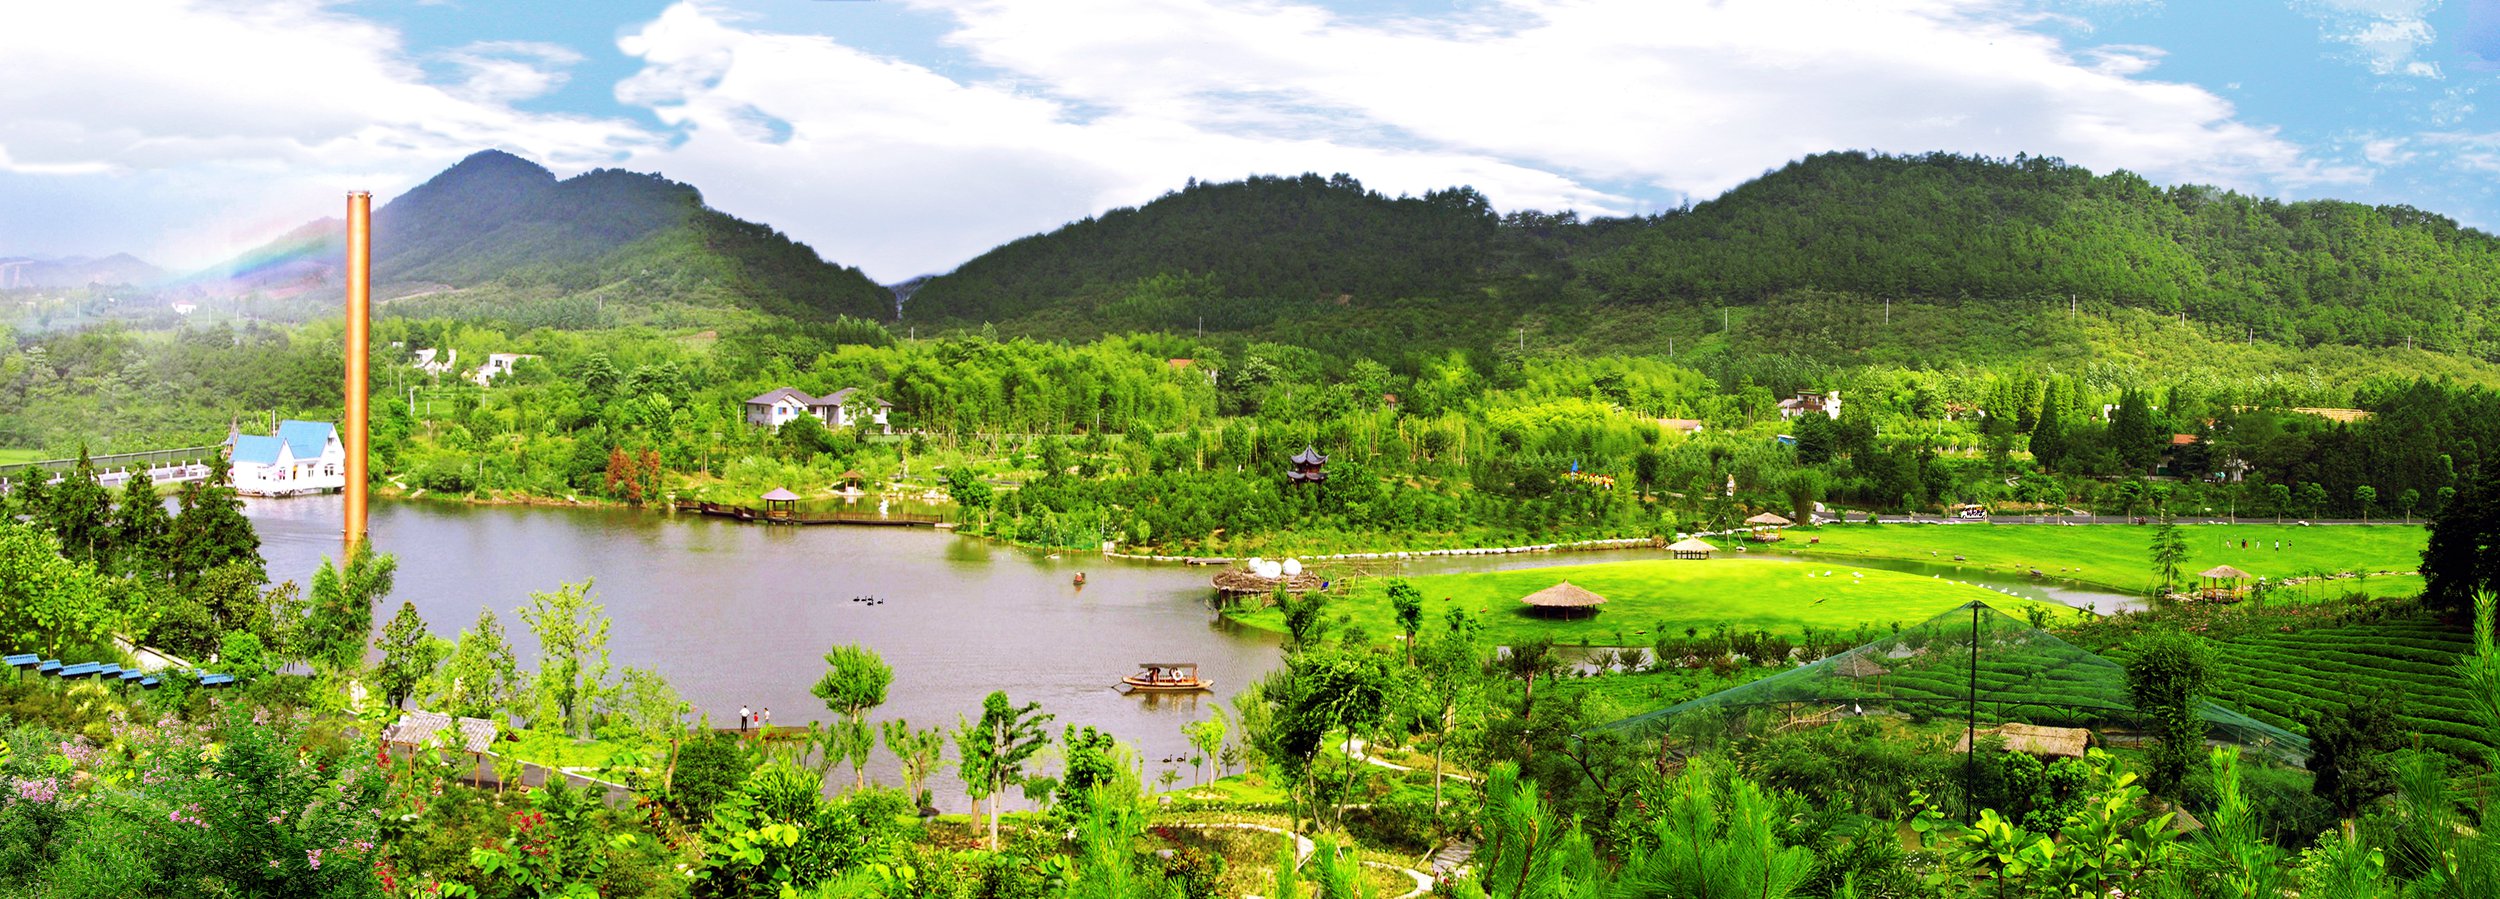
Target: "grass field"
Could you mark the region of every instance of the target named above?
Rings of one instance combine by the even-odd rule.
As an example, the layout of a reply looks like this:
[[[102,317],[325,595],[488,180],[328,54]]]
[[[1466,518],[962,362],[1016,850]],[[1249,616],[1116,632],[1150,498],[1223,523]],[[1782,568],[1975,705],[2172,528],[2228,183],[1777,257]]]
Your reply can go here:
[[[1424,595],[1427,624],[1438,622],[1450,607],[1477,615],[1492,642],[1504,645],[1546,634],[1562,643],[1607,646],[1648,646],[1654,629],[1708,631],[1722,625],[1738,631],[1760,630],[1795,637],[1809,627],[1821,632],[1887,628],[1891,623],[1914,624],[1977,599],[2021,618],[2027,606],[2041,606],[2060,618],[2080,614],[2066,607],[2017,597],[1954,581],[1869,568],[1856,571],[1815,561],[1722,558],[1705,561],[1644,560],[1407,578]],[[1332,597],[1324,616],[1333,632],[1357,625],[1376,640],[1400,633],[1381,578],[1356,581],[1349,595]],[[1531,616],[1519,598],[1566,579],[1609,600],[1593,618],[1562,620]],[[1265,608],[1233,614],[1248,625],[1282,632],[1281,612]]]
[[[2036,569],[2053,578],[2070,579],[2120,592],[2141,593],[2151,583],[2150,546],[2153,526],[2107,525],[2078,526],[1957,524],[1953,525],[1839,525],[1789,531],[1775,553],[1815,557],[1837,563],[1852,558],[1887,559],[1964,565],[2017,576]],[[2180,525],[2189,548],[2188,574],[2226,563],[2261,577],[2276,579],[2350,571],[2415,571],[2428,534],[2421,525],[2317,526],[2242,524],[2238,525]],[[2404,589],[2405,580],[2374,577],[2366,589],[2375,595]]]
[[[47,458],[46,454],[35,450],[0,448],[0,466],[10,465],[41,460]]]

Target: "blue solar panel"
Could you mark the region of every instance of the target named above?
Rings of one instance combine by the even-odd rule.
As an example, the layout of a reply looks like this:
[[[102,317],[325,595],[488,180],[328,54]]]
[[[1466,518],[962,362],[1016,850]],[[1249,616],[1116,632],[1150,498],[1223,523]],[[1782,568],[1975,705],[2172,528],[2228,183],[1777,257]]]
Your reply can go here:
[[[146,677],[145,673],[134,669],[119,671],[118,678],[124,681],[136,681]]]
[[[141,679],[140,683],[142,687],[152,689],[160,685],[158,678],[152,676]]]
[[[79,678],[93,675],[100,667],[100,663],[88,662],[67,666],[58,671],[58,676],[67,679]]]
[[[122,670],[118,664],[104,664],[94,673],[100,678],[111,678],[120,674]]]
[[[39,655],[30,653],[10,655],[0,660],[11,667],[28,667],[36,664],[41,660]]]
[[[36,670],[42,674],[49,675],[57,673],[62,667],[62,663],[58,660],[45,660],[38,665]]]

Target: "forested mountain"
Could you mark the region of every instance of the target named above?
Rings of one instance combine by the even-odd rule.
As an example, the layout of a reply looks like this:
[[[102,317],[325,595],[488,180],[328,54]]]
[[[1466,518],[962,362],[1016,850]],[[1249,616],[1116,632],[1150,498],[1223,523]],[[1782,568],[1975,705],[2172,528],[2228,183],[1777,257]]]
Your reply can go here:
[[[484,151],[467,159],[377,209],[374,216],[375,278],[381,296],[422,296],[401,302],[433,312],[487,311],[540,324],[593,325],[654,310],[690,307],[732,307],[807,320],[890,317],[890,295],[855,268],[836,266],[768,227],[739,220],[704,206],[696,188],[652,175],[604,169],[561,180],[542,167],[501,151]],[[337,220],[318,221],[221,267],[198,285],[212,292],[303,292],[336,296],[344,226]]]
[[[1421,198],[1390,198],[1366,189],[1352,177],[1306,174],[1295,178],[1259,177],[1228,183],[1196,183],[1140,207],[1123,208],[1003,245],[920,287],[905,307],[906,318],[931,321],[1001,321],[1064,308],[1099,314],[1136,328],[1195,328],[1242,329],[1316,309],[1426,296],[1463,303],[1489,262],[1498,221],[1485,198],[1468,187],[1431,193]]]
[[[1581,260],[1586,284],[1615,303],[1687,302],[1749,304],[1805,286],[1881,297],[2114,304],[2252,330],[2254,338],[2296,345],[2402,346],[2407,340],[2489,359],[2500,346],[2500,241],[2438,215],[2403,206],[2379,207],[2329,200],[2286,203],[2189,184],[2162,189],[2125,170],[2101,176],[2049,158],[1988,159],[1941,154],[1901,157],[1850,152],[1809,157],[1701,205],[1662,216],[1621,249]]]
[[[1431,345],[1480,345],[1563,322],[1553,340],[1646,352],[1714,343],[1750,352],[1866,351],[1932,357],[1936,322],[1957,330],[1988,320],[2001,335],[1946,350],[1955,359],[2057,350],[2049,311],[2180,317],[2215,338],[2290,346],[2424,347],[2490,360],[2500,351],[2500,241],[2427,211],[2325,200],[2285,202],[2194,185],[2159,187],[2125,170],[2101,175],[2049,158],[1992,159],[1941,154],[1894,156],[1849,152],[1810,156],[1705,203],[1648,218],[1588,220],[1526,211],[1498,217],[1467,187],[1400,200],[1365,191],[1352,178],[1309,175],[1201,185],[1006,245],[928,283],[905,308],[905,318],[943,323],[996,322],[1017,333],[1067,337],[1127,328],[1232,330],[1290,342],[1328,341],[1331,331],[1378,326],[1382,317]],[[1885,300],[1927,325],[1915,333],[1885,326]],[[1604,325],[1638,321],[1637,333]]]

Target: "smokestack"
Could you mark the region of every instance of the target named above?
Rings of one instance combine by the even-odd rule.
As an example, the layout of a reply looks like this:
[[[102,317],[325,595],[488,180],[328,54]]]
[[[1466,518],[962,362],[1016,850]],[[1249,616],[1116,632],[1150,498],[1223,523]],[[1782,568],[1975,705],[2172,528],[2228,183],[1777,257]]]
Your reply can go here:
[[[370,192],[354,190],[348,194],[346,281],[345,375],[345,411],[341,429],[346,455],[344,494],[345,498],[344,558],[352,556],[365,537],[367,515],[370,365],[370,323],[371,223]]]

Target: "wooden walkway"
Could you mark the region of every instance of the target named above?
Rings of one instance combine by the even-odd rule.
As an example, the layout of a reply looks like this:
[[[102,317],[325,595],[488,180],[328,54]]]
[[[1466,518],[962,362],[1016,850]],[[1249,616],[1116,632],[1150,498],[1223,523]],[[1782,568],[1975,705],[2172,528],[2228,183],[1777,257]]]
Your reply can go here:
[[[470,754],[463,752],[457,754],[470,757],[471,766],[457,777],[463,783],[480,789],[541,788],[560,776],[571,788],[599,791],[605,803],[613,807],[624,807],[634,803],[632,790],[624,785],[525,761],[520,763],[520,777],[508,782],[503,780],[494,763],[499,756],[493,753]],[[391,745],[390,750],[394,760],[403,759],[407,748]]]
[[[678,500],[673,511],[729,518],[740,521],[792,525],[842,525],[916,527],[937,527],[945,521],[941,515],[916,513],[834,512],[770,512],[745,506],[688,500]]]

